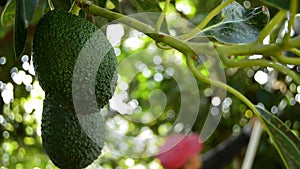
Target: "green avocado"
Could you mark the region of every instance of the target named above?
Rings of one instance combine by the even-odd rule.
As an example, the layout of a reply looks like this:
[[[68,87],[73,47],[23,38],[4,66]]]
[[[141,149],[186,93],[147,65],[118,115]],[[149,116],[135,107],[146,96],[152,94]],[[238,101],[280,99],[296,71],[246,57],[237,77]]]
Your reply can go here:
[[[35,31],[33,43],[33,62],[37,77],[41,86],[48,96],[54,99],[69,110],[72,110],[75,104],[76,113],[82,113],[89,114],[106,105],[113,94],[115,89],[117,78],[117,60],[113,48],[100,29],[93,24],[83,18],[74,15],[63,10],[54,10],[45,14],[39,21]]]
[[[104,131],[105,130],[103,118],[99,112],[88,115],[79,115],[66,109],[62,106],[50,98],[45,98],[44,104],[41,129],[42,133],[42,140],[44,148],[52,161],[55,165],[63,169],[78,169],[83,168],[87,166],[95,160],[99,156],[104,145],[105,136]]]

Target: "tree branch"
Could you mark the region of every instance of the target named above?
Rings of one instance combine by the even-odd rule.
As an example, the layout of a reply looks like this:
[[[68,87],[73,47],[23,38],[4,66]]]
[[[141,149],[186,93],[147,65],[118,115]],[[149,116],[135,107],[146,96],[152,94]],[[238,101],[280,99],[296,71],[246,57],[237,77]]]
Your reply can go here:
[[[108,10],[92,4],[85,0],[81,0],[76,3],[85,11],[92,14],[96,16],[101,16],[111,20],[118,20],[118,22],[125,24],[139,31],[144,33],[154,40],[158,42],[162,42],[176,49],[184,54],[190,53],[191,55],[192,51],[189,46],[193,43],[181,41],[180,39],[164,34],[156,34],[155,29],[148,25],[133,18],[114,12]],[[261,54],[267,56],[271,56],[275,53],[278,53],[282,51],[287,50],[285,46],[280,43],[272,44],[268,45],[264,45],[260,43],[244,44],[233,45],[214,43],[215,49],[218,53],[228,56],[233,55],[242,55]],[[300,48],[300,36],[289,40],[286,45],[289,48]],[[210,48],[210,44],[193,44],[193,46],[198,45],[208,49]],[[205,54],[205,49],[202,53]]]

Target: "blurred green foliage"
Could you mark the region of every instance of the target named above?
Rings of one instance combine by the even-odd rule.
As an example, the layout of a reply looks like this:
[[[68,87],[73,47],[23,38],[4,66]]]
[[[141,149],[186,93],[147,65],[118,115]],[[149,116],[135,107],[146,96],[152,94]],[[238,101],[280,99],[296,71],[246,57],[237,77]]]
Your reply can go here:
[[[0,138],[0,163],[1,169],[8,168],[24,169],[37,167],[50,169],[55,167],[44,152],[41,142],[40,124],[44,95],[34,75],[30,52],[24,53],[25,55],[18,60],[14,55],[12,25],[0,25]],[[127,27],[124,27],[124,35],[120,42],[115,45],[120,63],[133,54],[148,51],[149,55],[156,56],[155,66],[146,66],[147,71],[138,73],[132,80],[125,89],[118,85],[117,93],[126,95],[124,102],[128,105],[135,105],[130,115],[121,114],[111,105],[106,107],[103,111],[109,128],[132,139],[146,134],[161,141],[161,137],[165,136],[168,130],[173,125],[180,110],[181,96],[180,89],[176,81],[170,75],[170,68],[164,64],[169,60],[177,61],[180,68],[187,69],[184,59],[178,52],[161,50],[148,38]],[[234,68],[226,69],[226,79],[227,83],[245,95],[255,104],[263,104],[265,108],[276,115],[299,137],[300,127],[300,88],[287,76],[269,68],[251,67],[249,68]],[[130,139],[123,139],[112,134],[107,136],[107,142],[103,154],[88,168],[159,168],[158,161],[153,157],[147,156],[153,148],[152,142],[148,142],[142,145],[138,145]],[[226,99],[228,105],[223,108],[223,116],[218,127],[211,137],[205,142],[204,153],[233,134],[238,133],[253,115],[251,111],[239,100],[228,93]],[[222,0],[201,1],[196,0],[171,0],[170,13],[176,12],[196,25]],[[255,169],[264,169],[285,168],[280,159],[267,134],[263,133],[253,167]],[[193,131],[200,132],[211,105],[211,87],[200,82],[197,82],[200,93],[200,102],[199,111],[196,121],[192,127]],[[151,117],[147,111],[151,106],[149,99],[152,92],[157,90],[163,92],[167,101],[164,109],[158,105],[158,110],[163,109],[159,114],[158,118]],[[136,4],[129,0],[122,0],[117,9],[112,9],[116,1],[105,1],[110,10],[116,10],[126,14],[138,13]],[[49,9],[46,0],[39,0],[37,10],[29,27],[28,39],[32,38],[35,25],[43,13]],[[267,83],[259,84],[253,76],[260,71],[268,75],[269,79]],[[178,26],[178,22],[169,22],[170,26],[179,33],[186,33],[190,27]],[[153,58],[142,55],[139,64],[151,62]],[[155,120],[145,123],[137,122],[132,119],[152,118]],[[251,1],[252,7],[263,5],[257,0]],[[244,151],[236,159],[236,163],[241,163],[243,159]],[[144,158],[133,158],[129,156],[133,152],[140,155]],[[186,5],[190,8],[189,13],[185,12],[181,7]],[[300,66],[289,66],[299,72]],[[137,47],[128,39],[136,39],[132,42],[139,42]],[[4,7],[0,7],[0,13],[4,12]],[[56,6],[60,1],[54,1]],[[66,4],[72,1],[65,0]],[[227,168],[233,168],[232,164]],[[160,5],[165,2],[161,0]],[[237,2],[243,4],[242,0]]]

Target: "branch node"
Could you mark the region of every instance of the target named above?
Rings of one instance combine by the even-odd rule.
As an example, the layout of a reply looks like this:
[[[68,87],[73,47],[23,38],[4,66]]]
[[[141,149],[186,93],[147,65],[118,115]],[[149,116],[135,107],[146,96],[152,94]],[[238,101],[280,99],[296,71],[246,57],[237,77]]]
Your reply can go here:
[[[76,1],[76,5],[78,6],[84,10],[88,10],[91,5],[93,5],[93,2],[91,1]]]
[[[199,59],[197,58],[199,57],[195,54],[191,54],[193,55],[191,57],[195,60]]]

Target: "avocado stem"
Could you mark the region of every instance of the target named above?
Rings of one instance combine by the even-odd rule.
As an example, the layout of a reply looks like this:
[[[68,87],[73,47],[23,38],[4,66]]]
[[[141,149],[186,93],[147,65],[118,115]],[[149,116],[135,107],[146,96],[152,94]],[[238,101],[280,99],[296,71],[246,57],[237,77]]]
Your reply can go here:
[[[78,16],[81,9],[75,2],[76,1],[74,1],[69,11],[69,13],[73,14],[77,16]]]
[[[54,6],[51,0],[48,0],[48,4],[50,8],[51,11],[54,10]]]

